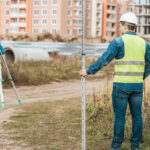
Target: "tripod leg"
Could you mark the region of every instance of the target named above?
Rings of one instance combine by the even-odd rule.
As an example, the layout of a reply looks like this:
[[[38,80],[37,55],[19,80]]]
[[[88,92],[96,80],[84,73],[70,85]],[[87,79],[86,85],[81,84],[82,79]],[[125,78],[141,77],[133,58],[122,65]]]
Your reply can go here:
[[[11,75],[9,70],[4,56],[2,55],[1,54],[2,62],[5,68],[8,75],[8,77],[13,87],[15,93],[17,97],[18,101],[21,107],[22,104],[21,99],[20,99],[17,91],[14,83]]]
[[[0,65],[0,91],[1,105],[2,109],[4,109],[4,99],[3,92],[2,81],[3,83],[2,75],[1,62]]]

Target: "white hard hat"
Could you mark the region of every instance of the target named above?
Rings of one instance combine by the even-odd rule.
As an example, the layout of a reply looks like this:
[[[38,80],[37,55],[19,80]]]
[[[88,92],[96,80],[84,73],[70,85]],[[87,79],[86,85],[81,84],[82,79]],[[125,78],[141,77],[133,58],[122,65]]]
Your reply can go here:
[[[136,15],[133,13],[129,12],[124,14],[123,14],[120,19],[119,21],[121,22],[125,22],[127,25],[136,26],[138,24]]]

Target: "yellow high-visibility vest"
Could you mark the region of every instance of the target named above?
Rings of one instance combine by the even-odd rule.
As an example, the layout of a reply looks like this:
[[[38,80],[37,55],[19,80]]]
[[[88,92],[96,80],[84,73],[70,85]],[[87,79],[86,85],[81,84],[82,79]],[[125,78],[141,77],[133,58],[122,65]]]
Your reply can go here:
[[[145,58],[146,46],[145,41],[141,38],[139,36],[135,35],[124,34],[122,37],[124,44],[124,57],[120,59],[115,59],[115,69],[114,82],[127,83],[139,83],[143,82],[143,76],[145,68]]]

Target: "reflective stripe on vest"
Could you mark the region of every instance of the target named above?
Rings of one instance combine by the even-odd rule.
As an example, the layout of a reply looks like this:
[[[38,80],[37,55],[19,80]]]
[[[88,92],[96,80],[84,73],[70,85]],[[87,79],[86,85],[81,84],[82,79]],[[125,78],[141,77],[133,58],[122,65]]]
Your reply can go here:
[[[120,62],[115,62],[115,65],[145,65],[145,62],[141,61],[124,61]]]
[[[143,72],[115,72],[115,75],[124,76],[143,76]]]
[[[129,83],[139,83],[143,82],[143,76],[145,68],[145,56],[146,46],[145,41],[141,38],[135,35],[132,35],[126,34],[122,36],[122,37],[124,44],[124,57],[120,59],[115,59],[115,71],[114,82]]]

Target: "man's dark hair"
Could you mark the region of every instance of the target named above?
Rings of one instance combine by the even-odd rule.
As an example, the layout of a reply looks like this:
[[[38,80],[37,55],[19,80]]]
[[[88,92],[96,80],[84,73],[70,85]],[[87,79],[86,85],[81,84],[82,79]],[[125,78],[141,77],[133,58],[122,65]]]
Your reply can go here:
[[[129,30],[132,31],[136,31],[136,26],[131,24],[130,26],[130,24],[125,22],[121,22],[122,25],[126,25],[125,24],[127,25]]]

